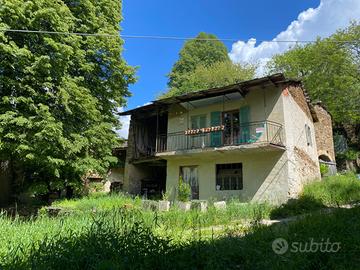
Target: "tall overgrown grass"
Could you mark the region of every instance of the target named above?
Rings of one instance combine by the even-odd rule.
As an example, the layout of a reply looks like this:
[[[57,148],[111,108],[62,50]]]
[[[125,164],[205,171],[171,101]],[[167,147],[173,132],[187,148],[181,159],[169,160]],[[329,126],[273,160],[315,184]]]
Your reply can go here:
[[[360,202],[360,181],[355,174],[350,173],[348,174],[338,175],[326,177],[320,181],[312,182],[304,187],[303,191],[297,199],[290,200],[278,208],[274,208],[270,215],[273,218],[282,218],[291,216],[304,214],[326,208],[333,207],[338,207],[347,204],[352,204]]]
[[[331,214],[325,214],[316,210],[360,201],[360,182],[355,175],[338,175],[307,185],[298,200],[293,200],[278,208],[266,204],[242,203],[236,200],[229,201],[225,210],[210,207],[206,213],[195,210],[184,212],[174,207],[168,212],[156,212],[142,209],[141,200],[124,195],[93,195],[80,199],[55,202],[53,205],[70,211],[53,218],[43,214],[26,220],[19,217],[11,218],[4,213],[0,214],[0,269],[290,269],[360,269],[360,208],[348,209],[335,208]],[[290,244],[295,241],[306,242],[313,238],[317,241],[329,239],[341,243],[341,250],[337,253],[295,253],[289,252],[283,255],[276,255],[271,248],[272,241],[280,237],[286,239]],[[303,219],[287,225],[264,227],[255,222],[253,227],[243,230],[244,222],[255,221],[272,216],[286,216],[313,212]]]
[[[360,202],[360,181],[355,174],[350,173],[342,175],[341,174],[333,176],[325,177],[322,181],[314,182],[310,184],[305,186],[302,195],[313,198],[317,200],[321,203],[328,206],[337,206],[352,203]]]
[[[289,224],[285,227],[279,226],[267,227],[255,226],[244,236],[228,236],[217,239],[204,239],[199,235],[194,234],[192,239],[186,242],[173,242],[171,238],[153,233],[156,227],[155,220],[148,224],[139,211],[124,208],[111,211],[107,211],[87,216],[83,216],[84,220],[78,216],[76,221],[71,217],[64,217],[64,225],[53,227],[58,218],[43,218],[39,221],[31,221],[36,225],[41,222],[51,228],[39,238],[32,238],[32,233],[26,231],[28,225],[18,220],[9,220],[4,217],[0,218],[1,222],[7,222],[13,227],[19,227],[17,233],[21,234],[31,240],[14,242],[11,236],[7,241],[11,243],[6,248],[2,247],[0,254],[0,269],[7,269],[103,269],[290,269],[360,269],[360,248],[358,244],[360,240],[360,208],[350,209],[337,209],[334,213],[327,215],[318,214],[309,216],[302,220]],[[272,249],[272,242],[278,238],[284,238],[289,244],[289,248],[293,242],[309,243],[312,239],[316,242],[324,242],[328,239],[332,242],[340,242],[340,248],[336,253],[326,252],[294,252],[290,250],[282,255],[275,254]],[[2,242],[7,238],[3,237]]]
[[[90,193],[89,195],[82,198],[66,200],[66,199],[53,202],[52,206],[60,207],[66,210],[92,211],[97,210],[108,210],[116,208],[121,208],[126,205],[131,206],[139,207],[141,204],[141,198],[137,197],[132,197],[126,194],[120,193],[106,194],[108,193],[102,193]]]

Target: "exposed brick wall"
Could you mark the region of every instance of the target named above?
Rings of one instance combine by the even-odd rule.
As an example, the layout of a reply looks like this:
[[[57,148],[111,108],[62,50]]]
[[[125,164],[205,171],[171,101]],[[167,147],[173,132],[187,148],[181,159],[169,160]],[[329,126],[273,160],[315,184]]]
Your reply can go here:
[[[304,185],[310,182],[321,178],[320,173],[319,167],[318,163],[313,160],[306,152],[297,147],[294,147],[293,151],[295,159],[296,167],[297,179],[290,179],[289,184],[289,197],[292,198],[297,197],[302,190]]]
[[[317,144],[318,156],[323,155],[325,155],[329,157],[331,161],[335,161],[335,156],[333,138],[332,121],[331,116],[323,107],[319,105],[314,105],[314,109],[317,115],[319,121],[314,123],[315,130],[316,144]]]
[[[312,116],[307,102],[303,89],[299,86],[301,85],[296,86],[292,85],[288,85],[284,90],[289,92],[295,101],[299,106],[305,113],[309,118],[310,119],[312,119]]]

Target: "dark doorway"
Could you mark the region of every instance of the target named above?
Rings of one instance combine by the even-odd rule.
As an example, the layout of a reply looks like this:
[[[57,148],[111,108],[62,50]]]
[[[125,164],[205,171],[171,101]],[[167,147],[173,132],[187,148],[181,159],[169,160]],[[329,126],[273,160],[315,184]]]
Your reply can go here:
[[[159,161],[147,162],[137,166],[141,167],[141,171],[146,175],[141,179],[141,195],[148,199],[161,199],[163,193],[166,189],[166,160],[157,160]]]
[[[240,128],[239,115],[239,111],[237,110],[233,110],[235,111],[231,111],[223,112],[223,118],[222,116],[224,128],[223,137],[223,144],[226,145],[233,145],[238,143],[238,140]]]

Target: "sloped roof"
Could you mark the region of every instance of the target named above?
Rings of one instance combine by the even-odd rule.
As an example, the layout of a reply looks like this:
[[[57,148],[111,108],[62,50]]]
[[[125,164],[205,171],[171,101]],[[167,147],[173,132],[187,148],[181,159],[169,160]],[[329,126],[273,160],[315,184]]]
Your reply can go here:
[[[136,112],[147,111],[162,108],[174,104],[206,98],[229,94],[237,92],[244,96],[249,92],[251,87],[266,85],[274,85],[276,86],[283,83],[295,83],[299,84],[302,81],[294,79],[286,79],[282,73],[279,73],[268,76],[245,81],[227,86],[208,89],[192,92],[187,93],[182,95],[165,98],[153,101],[151,104],[146,105],[133,109],[119,113],[119,115],[130,115]]]

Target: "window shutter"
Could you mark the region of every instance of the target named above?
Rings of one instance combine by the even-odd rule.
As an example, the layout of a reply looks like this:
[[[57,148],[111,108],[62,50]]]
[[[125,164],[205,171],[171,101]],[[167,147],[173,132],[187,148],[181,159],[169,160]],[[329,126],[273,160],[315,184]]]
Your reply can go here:
[[[242,124],[250,122],[250,107],[248,106],[244,106],[246,107],[241,107],[239,113],[240,111],[239,119],[240,117],[240,124]]]
[[[243,106],[245,107],[241,107],[239,111],[240,127],[240,143],[248,143],[250,140],[250,128],[249,124],[250,120],[250,107],[248,106]]]
[[[211,132],[211,146],[215,147],[221,145],[222,136],[222,132],[221,131]],[[215,112],[211,112],[211,126],[217,126],[221,125],[221,112],[219,111],[213,111]]]

